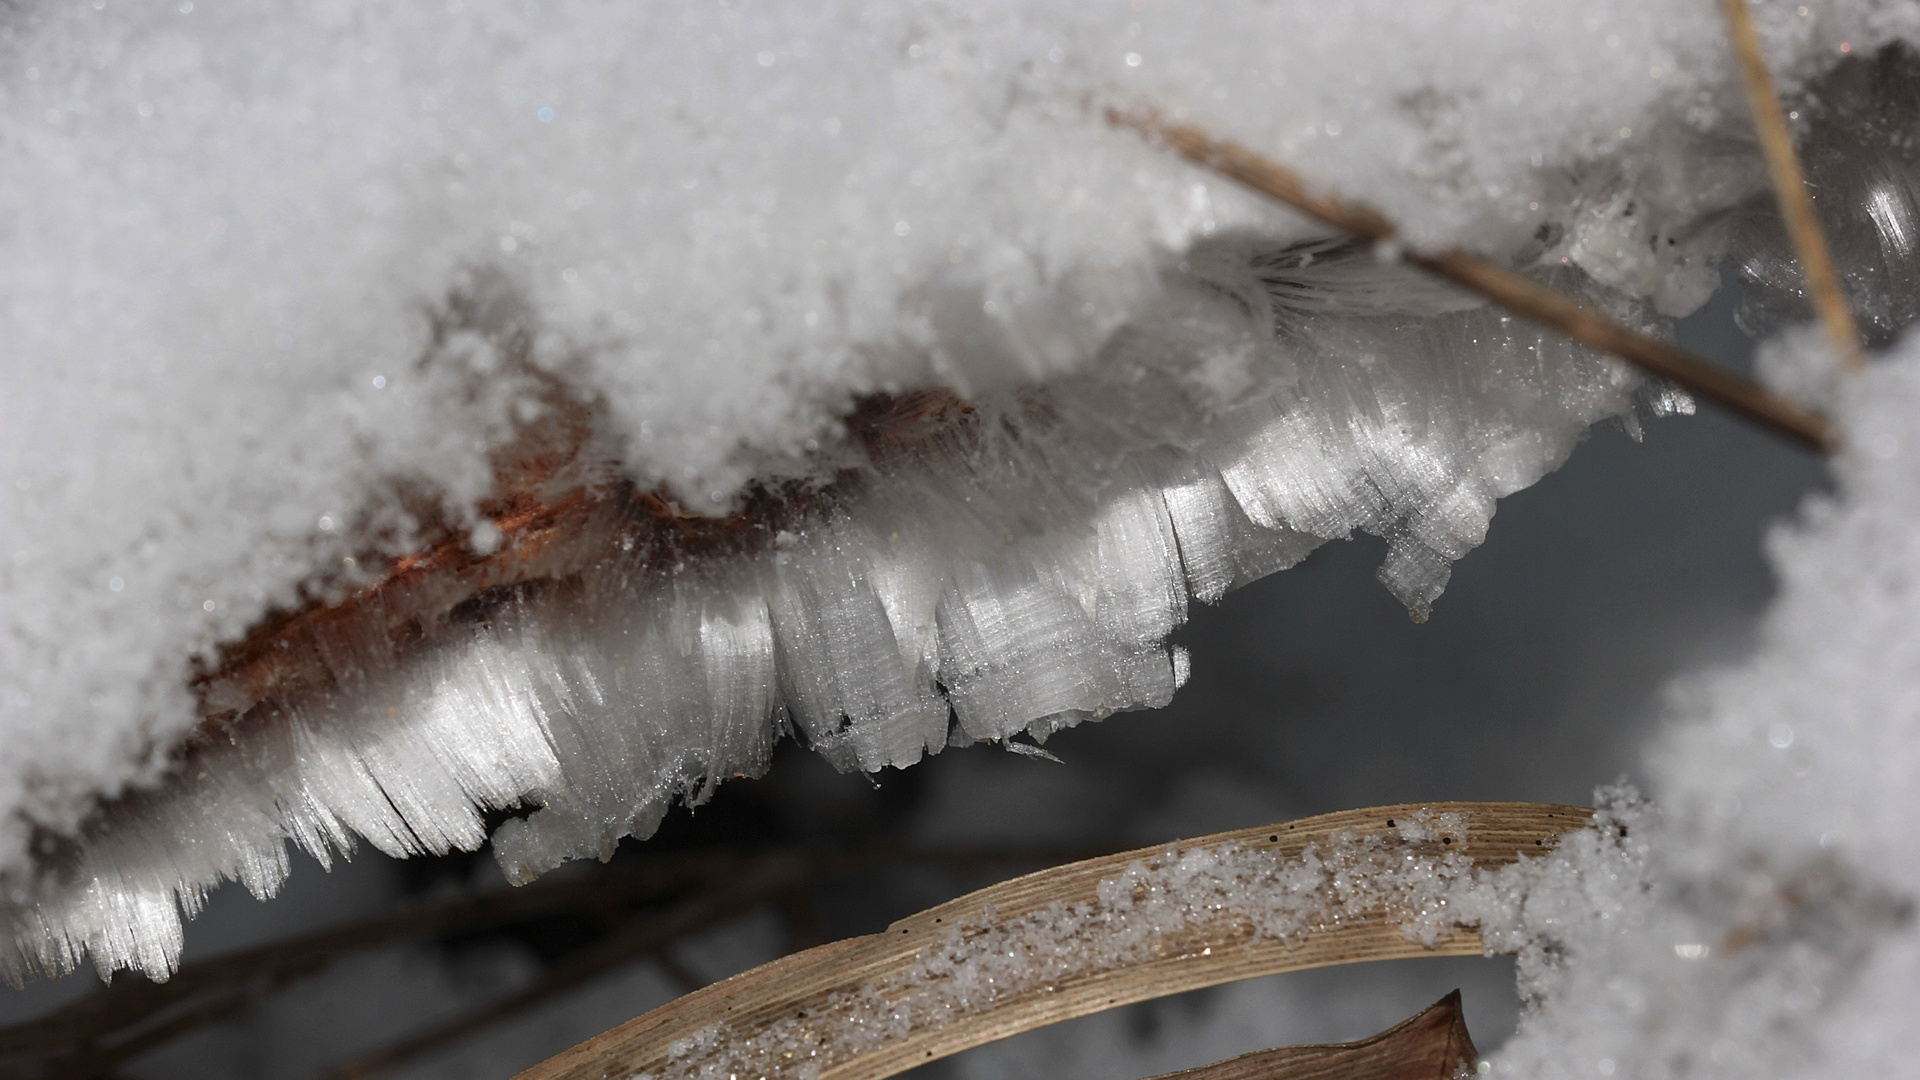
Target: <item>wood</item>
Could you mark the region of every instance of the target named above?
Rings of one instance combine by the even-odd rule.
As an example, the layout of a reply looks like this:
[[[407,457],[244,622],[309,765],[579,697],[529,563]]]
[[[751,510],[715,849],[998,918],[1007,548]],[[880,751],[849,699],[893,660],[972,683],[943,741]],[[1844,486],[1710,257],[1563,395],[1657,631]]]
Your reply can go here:
[[[1829,453],[1836,448],[1836,438],[1827,420],[1783,397],[1714,366],[1680,348],[1638,332],[1531,279],[1464,250],[1452,249],[1436,254],[1402,251],[1403,260],[1598,350],[1614,355],[1811,449]],[[1111,122],[1152,136],[1192,162],[1249,187],[1336,229],[1385,245],[1399,244],[1396,226],[1376,210],[1311,188],[1298,174],[1243,145],[1215,138],[1195,126],[1162,121],[1152,114],[1109,112]]]
[[[1785,227],[1793,244],[1815,310],[1844,368],[1855,371],[1865,368],[1858,333],[1783,112],[1765,60],[1746,0],[1721,0],[1753,120]]]
[[[1458,989],[1424,1011],[1381,1034],[1353,1043],[1290,1047],[1248,1054],[1224,1062],[1160,1076],[1154,1080],[1450,1080],[1473,1075],[1480,1060],[1464,1021]]]
[[[988,914],[999,925],[1053,905],[1092,902],[1100,881],[1118,876],[1134,861],[1157,857],[1165,849],[1153,848],[1105,856],[1010,880],[901,920],[879,934],[841,941],[789,956],[695,992],[576,1046],[520,1074],[517,1080],[601,1080],[649,1073],[662,1080],[687,1070],[670,1062],[668,1047],[723,1022],[725,1038],[739,1045],[775,1027],[823,1015],[837,995],[856,994],[908,969],[924,950],[940,946],[951,931]],[[1430,949],[1407,939],[1397,921],[1379,915],[1309,932],[1288,942],[1258,938],[1238,920],[1224,919],[1175,938],[1158,939],[1153,957],[1131,966],[1089,971],[1000,999],[978,1012],[958,1014],[943,1024],[923,1026],[846,1057],[827,1049],[810,1061],[820,1080],[876,1080],[986,1042],[1108,1008],[1248,978],[1331,965],[1422,956],[1480,955],[1484,950],[1476,932],[1459,929]],[[1523,803],[1445,803],[1374,808],[1319,816],[1287,824],[1215,834],[1182,845],[1266,850],[1291,859],[1349,829],[1361,837],[1392,833],[1390,822],[1425,811],[1464,813],[1469,831],[1455,848],[1485,869],[1546,852],[1562,833],[1585,826],[1593,811],[1578,807]],[[799,1075],[797,1064],[767,1068],[767,1076]]]

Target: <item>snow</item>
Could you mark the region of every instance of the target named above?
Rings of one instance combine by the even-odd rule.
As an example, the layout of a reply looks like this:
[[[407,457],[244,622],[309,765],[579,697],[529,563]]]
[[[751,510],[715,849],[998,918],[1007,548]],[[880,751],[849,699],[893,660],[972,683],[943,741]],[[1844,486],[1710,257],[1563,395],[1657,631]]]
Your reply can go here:
[[[1560,463],[1587,424],[1634,408],[1632,376],[1352,251],[1103,121],[1101,106],[1152,104],[1258,147],[1390,213],[1416,244],[1458,243],[1525,265],[1637,321],[1703,300],[1727,240],[1716,216],[1759,190],[1757,163],[1720,150],[1741,122],[1713,5],[1632,0],[1543,8],[1516,0],[1324,4],[978,4],[628,7],[551,3],[141,5],[93,0],[0,16],[0,136],[13,162],[0,186],[0,328],[8,393],[0,401],[0,856],[17,943],[6,966],[171,968],[185,913],[223,876],[269,894],[285,874],[287,839],[319,854],[363,839],[399,853],[479,845],[482,807],[540,806],[495,840],[516,877],[650,830],[671,799],[764,764],[770,740],[791,726],[845,767],[904,765],[954,739],[1003,739],[1167,700],[1182,668],[1162,643],[1189,603],[1295,561],[1317,542],[1362,528],[1390,539],[1383,581],[1418,613],[1484,533],[1495,502]],[[242,737],[181,749],[202,718],[187,679],[269,614],[337,596],[447,523],[483,552],[501,539],[476,508],[493,487],[492,455],[555,405],[554,386],[603,417],[611,470],[703,510],[736,509],[749,482],[850,480],[782,546],[638,577],[615,556],[592,583],[525,600],[478,629],[442,625],[408,662],[343,646],[336,692],[263,706]],[[977,453],[863,461],[840,423],[861,396],[930,387],[956,390],[981,417]],[[1916,27],[1910,7],[1861,1],[1815,15],[1768,4],[1761,19],[1787,86]],[[1682,407],[1652,391],[1645,412]]]

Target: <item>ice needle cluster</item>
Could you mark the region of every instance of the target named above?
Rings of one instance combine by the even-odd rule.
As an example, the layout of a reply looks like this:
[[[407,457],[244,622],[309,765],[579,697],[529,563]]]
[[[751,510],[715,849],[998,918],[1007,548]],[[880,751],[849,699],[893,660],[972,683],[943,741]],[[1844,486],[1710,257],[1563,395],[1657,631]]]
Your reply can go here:
[[[528,806],[490,837],[508,877],[523,881],[570,858],[608,855],[621,837],[650,834],[675,797],[696,800],[723,778],[764,769],[775,739],[788,730],[844,768],[904,767],[948,745],[1048,733],[1117,710],[1165,704],[1184,677],[1185,659],[1165,643],[1192,603],[1293,563],[1324,541],[1361,528],[1390,538],[1383,580],[1416,609],[1439,594],[1451,562],[1479,541],[1498,497],[1527,484],[1563,457],[1590,422],[1631,408],[1637,381],[1622,369],[1486,308],[1467,305],[1349,245],[1319,242],[1255,264],[1238,248],[1194,253],[1140,323],[1117,334],[1093,370],[1048,384],[1048,397],[984,395],[909,451],[874,456],[858,474],[710,553],[663,558],[608,526],[601,558],[574,576],[516,592],[430,641],[396,652],[386,640],[326,640],[324,689],[255,706],[236,733],[196,745],[188,768],[97,822],[13,913],[21,963],[62,970],[88,952],[103,966],[169,971],[187,913],[208,884],[230,877],[268,895],[288,873],[289,840],[325,861],[360,837],[394,855],[476,848],[487,840],[482,810]],[[1211,363],[1236,351],[1264,353],[1226,403],[1216,397]],[[1351,368],[1331,361],[1348,349],[1399,359]],[[1438,381],[1454,387],[1445,405],[1414,389]],[[1381,315],[1368,291],[1394,296],[1399,314]],[[1302,294],[1320,310],[1288,308]]]
[[[298,846],[324,860],[362,840],[399,855],[481,845],[486,810],[518,810],[490,839],[515,880],[652,830],[670,803],[764,766],[774,739],[793,733],[848,769],[904,766],[953,742],[1008,739],[1168,700],[1185,668],[1164,638],[1200,602],[1359,529],[1389,540],[1384,583],[1419,614],[1485,531],[1496,501],[1558,465],[1591,422],[1685,408],[1685,400],[1269,207],[1104,120],[1106,106],[1152,106],[1260,148],[1393,215],[1416,245],[1465,244],[1646,326],[1704,300],[1760,191],[1716,11],[1707,0],[1355,2],[863,4],[626,6],[564,3],[136,5],[98,0],[10,8],[0,15],[0,296],[0,636],[0,968],[171,970],[185,918],[223,878],[270,895]],[[1820,9],[1760,5],[1785,86],[1920,36],[1909,6],[1854,0]],[[521,576],[371,587],[449,553],[517,560]],[[585,504],[630,508],[533,545],[512,515]],[[275,629],[353,601],[354,618],[311,622],[296,656]],[[241,662],[286,680],[255,685],[231,677]]]

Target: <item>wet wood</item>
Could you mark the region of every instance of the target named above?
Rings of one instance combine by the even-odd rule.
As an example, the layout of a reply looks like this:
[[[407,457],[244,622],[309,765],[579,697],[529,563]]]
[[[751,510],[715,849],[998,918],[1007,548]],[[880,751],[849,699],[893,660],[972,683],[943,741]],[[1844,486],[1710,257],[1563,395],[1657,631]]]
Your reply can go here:
[[[340,596],[276,614],[225,650],[192,681],[202,707],[201,738],[228,734],[247,712],[263,702],[284,701],[333,687],[341,662],[401,655],[463,614],[482,617],[489,598],[504,603],[515,589],[565,580],[616,558],[642,565],[670,563],[688,553],[751,549],[825,504],[859,477],[847,472],[832,483],[785,488],[753,485],[726,514],[705,514],[685,508],[664,490],[644,490],[625,480],[599,434],[605,422],[591,406],[565,402],[563,386],[547,386],[544,418],[494,455],[495,494],[478,508],[498,533],[492,550],[476,551],[466,530],[437,526],[419,551],[386,561],[370,580]],[[931,390],[900,395],[874,394],[860,399],[845,420],[850,452],[876,465],[925,450],[936,441],[966,438],[973,409],[949,390]]]

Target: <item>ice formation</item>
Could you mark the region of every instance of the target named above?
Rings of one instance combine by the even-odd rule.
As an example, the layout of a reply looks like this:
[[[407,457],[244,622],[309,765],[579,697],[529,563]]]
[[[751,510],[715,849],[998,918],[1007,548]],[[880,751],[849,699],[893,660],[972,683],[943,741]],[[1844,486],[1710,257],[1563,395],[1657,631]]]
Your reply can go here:
[[[222,877],[270,894],[286,871],[289,839],[324,859],[359,836],[398,854],[481,844],[484,808],[531,808],[492,837],[516,878],[650,830],[670,801],[763,766],[772,740],[791,730],[847,768],[902,766],[953,741],[1009,738],[1167,699],[1183,667],[1163,641],[1187,607],[1359,528],[1390,540],[1383,580],[1417,612],[1484,531],[1496,500],[1556,466],[1592,421],[1682,404],[1627,373],[1313,230],[1100,120],[1102,103],[1151,104],[1266,150],[1397,218],[1414,244],[1466,243],[1638,320],[1683,312],[1710,293],[1738,208],[1760,191],[1711,3],[1223,3],[1206,14],[1163,3],[616,7],[553,3],[135,5],[97,0],[0,14],[0,133],[14,161],[0,189],[6,392],[0,411],[0,596],[0,875],[7,887],[0,967],[171,969],[183,918]],[[358,599],[362,623],[327,624],[256,665],[305,665],[296,680],[250,685],[222,677],[244,638],[437,553],[495,554],[515,569]],[[1817,12],[1767,4],[1762,18],[1788,86],[1920,32],[1908,6],[1860,1]],[[581,514],[541,547],[502,529],[519,496]]]
[[[606,554],[570,577],[492,597],[482,618],[455,618],[452,631],[395,652],[386,639],[322,639],[327,686],[253,707],[233,737],[204,740],[167,785],[130,796],[91,829],[16,922],[32,963],[61,969],[88,951],[102,964],[167,971],[198,887],[228,876],[269,894],[287,873],[289,838],[324,860],[358,836],[395,855],[476,847],[487,839],[480,810],[537,804],[493,833],[496,856],[519,881],[571,858],[606,855],[621,836],[650,834],[673,798],[763,767],[783,727],[846,769],[905,766],[949,744],[1048,732],[1120,709],[1166,704],[1184,663],[1164,642],[1189,604],[1296,561],[1327,538],[1361,527],[1391,538],[1383,579],[1412,605],[1426,604],[1444,583],[1447,565],[1479,540],[1497,497],[1527,484],[1562,457],[1589,423],[1630,406],[1636,381],[1624,371],[1484,307],[1469,309],[1361,251],[1327,242],[1264,262],[1253,292],[1226,293],[1211,272],[1212,248],[1189,256],[1186,284],[1117,338],[1094,371],[1049,383],[1050,398],[983,396],[910,448],[877,447],[861,471],[812,498],[796,498],[715,547],[663,553],[643,522],[590,519],[581,541]],[[1346,310],[1275,311],[1295,291],[1324,308],[1380,278],[1397,279],[1399,311],[1423,301],[1438,309],[1409,320]],[[1237,405],[1217,405],[1205,366],[1212,350],[1271,350]],[[1400,363],[1355,373],[1322,360],[1346,349],[1375,349]],[[1412,389],[1445,381],[1453,390],[1444,408]],[[1445,346],[1451,338],[1478,342],[1466,357]],[[1266,328],[1285,319],[1290,351]]]
[[[1753,658],[1681,682],[1668,728],[1647,750],[1657,807],[1624,788],[1595,793],[1602,812],[1547,853],[1492,870],[1432,849],[1432,837],[1468,835],[1474,824],[1457,814],[1407,822],[1393,835],[1358,838],[1345,833],[1293,860],[1252,849],[1175,848],[1099,885],[1097,900],[957,926],[904,972],[837,995],[823,1006],[748,1035],[720,1023],[672,1047],[672,1076],[811,1075],[842,1057],[1092,972],[1153,958],[1193,927],[1227,919],[1261,937],[1289,940],[1374,911],[1401,922],[1410,939],[1431,943],[1456,925],[1477,929],[1489,952],[1516,953],[1524,1011],[1517,1035],[1484,1064],[1491,1075],[1519,1077],[1910,1077],[1915,986],[1920,986],[1920,859],[1911,822],[1920,813],[1915,678],[1920,651],[1912,620],[1912,568],[1919,559],[1920,338],[1911,337],[1865,374],[1840,383],[1838,403],[1850,447],[1838,460],[1839,492],[1816,497],[1772,543],[1783,586]]]
[[[1848,213],[1827,215],[1826,226],[1837,264],[1868,345],[1884,347],[1920,313],[1920,150],[1911,129],[1920,112],[1920,58],[1910,49],[1898,48],[1834,68],[1807,100],[1808,124],[1801,149],[1821,205],[1852,208]],[[1795,258],[1781,233],[1758,212],[1736,226],[1737,269],[1746,291],[1742,322],[1758,334],[1789,320],[1811,320],[1812,314]]]

